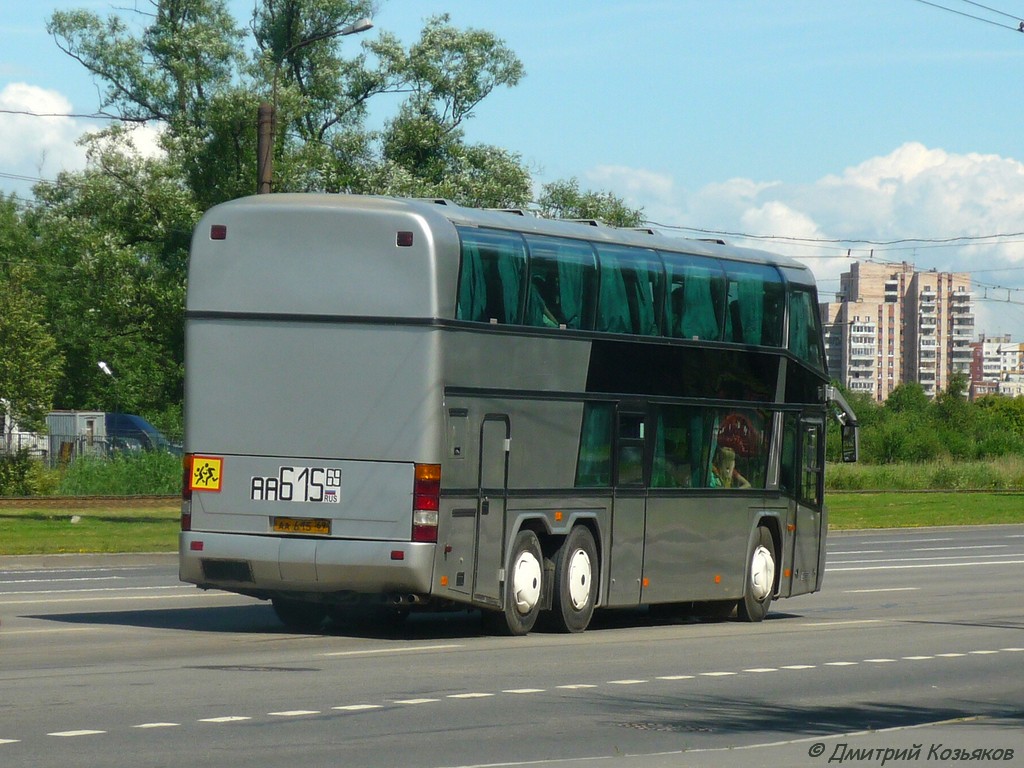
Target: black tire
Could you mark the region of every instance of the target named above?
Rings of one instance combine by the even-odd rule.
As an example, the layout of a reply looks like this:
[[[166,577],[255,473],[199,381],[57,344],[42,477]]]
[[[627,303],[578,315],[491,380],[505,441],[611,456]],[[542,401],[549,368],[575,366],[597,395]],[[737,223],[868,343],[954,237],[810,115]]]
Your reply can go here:
[[[284,598],[273,598],[271,602],[274,610],[280,621],[290,629],[309,631],[315,631],[320,628],[326,616],[327,611],[326,606],[320,603],[316,603]]]
[[[484,613],[484,627],[514,636],[526,635],[532,630],[540,613],[543,590],[544,561],[539,541],[534,531],[524,530],[518,533],[511,548],[505,572],[504,595],[504,608],[500,614]],[[504,622],[499,621],[499,617],[504,617]]]
[[[555,583],[552,598],[551,625],[556,631],[573,633],[585,631],[593,615],[598,593],[598,577],[600,572],[596,545],[592,534],[586,526],[578,525],[572,529],[555,555],[554,562]]]
[[[761,622],[768,613],[773,597],[777,565],[777,556],[773,539],[769,530],[761,525],[748,553],[744,591],[743,598],[737,603],[737,616],[741,621],[754,622]]]

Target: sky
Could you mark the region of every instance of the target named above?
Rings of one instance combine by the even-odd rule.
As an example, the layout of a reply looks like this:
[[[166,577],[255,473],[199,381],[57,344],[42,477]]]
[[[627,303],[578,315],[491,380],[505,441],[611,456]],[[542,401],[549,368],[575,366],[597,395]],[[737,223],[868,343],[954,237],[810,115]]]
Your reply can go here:
[[[852,260],[912,263],[920,269],[968,272],[974,286],[978,331],[1024,341],[1024,129],[1024,2],[953,0],[559,0],[381,0],[368,38],[385,30],[412,44],[427,18],[447,12],[456,26],[488,30],[504,40],[524,64],[526,75],[515,88],[497,90],[481,103],[465,126],[467,141],[497,145],[520,155],[538,184],[575,177],[585,189],[612,192],[643,211],[646,219],[679,236],[713,237],[798,257],[815,270],[822,300],[831,300]],[[45,33],[46,21],[54,11],[81,8],[131,18],[151,0],[0,0],[0,192],[31,198],[31,182],[82,167],[87,159],[75,139],[103,123],[81,117],[31,117],[5,111],[89,115],[100,107],[99,86]],[[254,0],[228,0],[241,24],[250,16]],[[153,147],[152,134],[139,136],[139,148]],[[363,41],[353,35],[342,42],[355,50]]]

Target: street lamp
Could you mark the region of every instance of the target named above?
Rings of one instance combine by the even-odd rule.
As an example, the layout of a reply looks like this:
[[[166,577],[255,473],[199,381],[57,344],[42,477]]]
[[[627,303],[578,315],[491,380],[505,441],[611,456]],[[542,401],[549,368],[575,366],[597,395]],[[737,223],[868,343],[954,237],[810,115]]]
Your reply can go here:
[[[257,163],[258,185],[257,193],[262,194],[271,192],[273,176],[273,149],[275,134],[277,99],[277,81],[281,66],[288,55],[303,47],[328,38],[345,36],[366,31],[373,27],[372,20],[364,17],[339,29],[317,34],[299,41],[282,52],[275,66],[272,85],[272,97],[270,102],[262,102],[258,109]]]
[[[111,369],[111,367],[105,364],[104,360],[100,360],[96,365],[98,366],[100,371],[109,376],[114,383],[114,413],[117,414],[118,410],[118,378]]]

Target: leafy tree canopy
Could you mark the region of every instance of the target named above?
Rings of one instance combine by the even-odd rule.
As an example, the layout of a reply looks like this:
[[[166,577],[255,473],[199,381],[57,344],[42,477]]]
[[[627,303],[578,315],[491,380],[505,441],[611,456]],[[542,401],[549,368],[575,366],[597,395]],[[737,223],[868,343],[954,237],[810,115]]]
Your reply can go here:
[[[257,113],[260,103],[272,103],[276,116],[273,149],[275,191],[334,191],[442,198],[477,207],[526,207],[532,198],[532,178],[519,156],[507,149],[466,140],[466,122],[496,88],[516,86],[524,76],[523,65],[507,45],[489,31],[456,28],[445,14],[429,20],[417,40],[407,47],[386,30],[357,38],[340,33],[372,12],[376,4],[367,0],[255,0],[252,15],[241,22],[232,17],[225,0],[149,0],[130,12],[102,17],[88,10],[57,11],[47,25],[58,47],[83,65],[99,85],[100,109],[126,123],[157,125],[163,156],[144,159],[133,149],[129,132],[119,125],[86,137],[90,163],[84,172],[62,174],[56,183],[36,188],[37,205],[25,221],[37,249],[38,270],[27,276],[57,346],[53,359],[64,360],[51,392],[57,407],[136,411],[165,426],[180,417],[183,365],[182,314],[189,235],[202,210],[256,190]],[[549,185],[542,208],[548,214],[634,225],[641,218],[612,194],[582,192],[575,180]],[[96,365],[107,361],[116,377],[105,376]]]
[[[37,251],[35,241],[12,198],[0,198],[0,277],[4,287],[0,294],[0,416],[4,417],[4,438],[9,438],[15,422],[24,430],[39,431],[44,427],[46,414],[52,407],[56,383],[62,360],[57,344],[45,320],[45,305],[36,289],[36,265],[32,262]]]

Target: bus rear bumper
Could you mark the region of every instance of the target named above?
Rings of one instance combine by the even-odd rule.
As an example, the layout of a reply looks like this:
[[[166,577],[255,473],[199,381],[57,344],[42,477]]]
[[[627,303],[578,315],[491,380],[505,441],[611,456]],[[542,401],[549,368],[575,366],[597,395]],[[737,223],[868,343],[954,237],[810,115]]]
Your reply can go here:
[[[411,593],[426,595],[430,593],[435,545],[430,543],[302,538],[195,532],[191,531],[179,534],[179,578],[205,588],[215,588],[250,594],[293,592],[344,592],[368,594]]]

